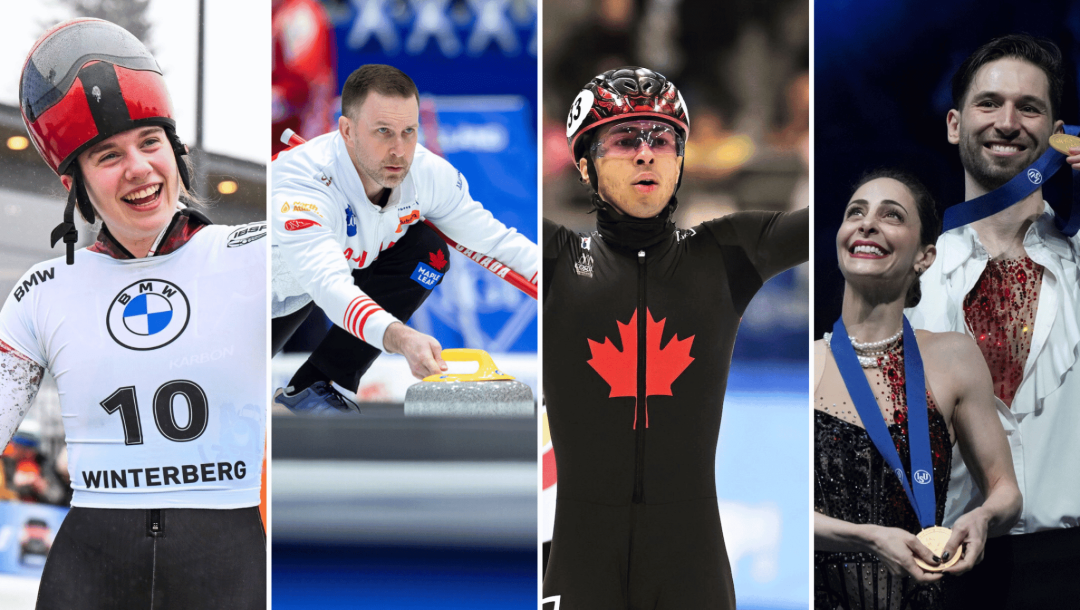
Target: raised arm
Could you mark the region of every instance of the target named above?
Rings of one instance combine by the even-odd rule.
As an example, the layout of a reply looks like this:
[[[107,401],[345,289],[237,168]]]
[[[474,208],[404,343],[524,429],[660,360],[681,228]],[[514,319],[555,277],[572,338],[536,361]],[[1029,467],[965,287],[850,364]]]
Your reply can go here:
[[[1010,451],[1003,427],[997,415],[992,387],[992,379],[981,352],[971,339],[958,333],[948,333],[949,338],[946,351],[948,360],[957,364],[953,366],[952,377],[957,385],[958,400],[953,413],[952,420],[962,456],[985,499],[983,504],[958,519],[953,527],[953,535],[944,551],[951,556],[961,544],[967,544],[964,557],[948,572],[962,572],[970,569],[980,561],[986,537],[1006,534],[1019,517],[1022,509],[1022,499],[1017,483]]]
[[[741,315],[750,301],[763,284],[772,277],[794,266],[807,261],[809,256],[809,208],[804,208],[798,211],[781,213],[777,212],[749,211],[730,214],[702,225],[717,241],[721,248],[733,302],[737,312]]]
[[[804,208],[793,212],[777,212],[751,211],[735,213],[705,224],[714,234],[720,243],[726,245],[737,245],[743,251],[762,282],[794,266],[807,261],[809,256],[809,208]]]

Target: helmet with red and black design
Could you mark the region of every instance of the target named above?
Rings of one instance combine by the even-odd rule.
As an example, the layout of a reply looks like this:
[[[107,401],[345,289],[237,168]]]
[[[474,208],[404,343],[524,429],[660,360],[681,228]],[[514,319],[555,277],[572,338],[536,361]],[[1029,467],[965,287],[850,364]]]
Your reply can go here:
[[[22,117],[35,147],[49,166],[59,175],[72,175],[72,181],[64,223],[53,231],[53,246],[62,236],[68,245],[70,264],[74,243],[77,239],[72,212],[76,205],[87,222],[94,222],[95,215],[81,179],[76,160],[79,154],[101,141],[128,130],[145,126],[162,126],[176,157],[178,170],[185,188],[191,189],[187,164],[180,158],[188,152],[176,134],[172,104],[160,67],[142,42],[122,27],[100,19],[81,18],[63,22],[47,30],[33,46],[23,66],[19,94]]]
[[[596,75],[579,93],[571,107],[567,121],[567,142],[575,162],[579,161],[585,154],[591,133],[599,127],[614,122],[655,118],[672,124],[684,142],[689,135],[689,120],[687,111],[681,95],[675,85],[661,74],[642,67],[622,67]]]

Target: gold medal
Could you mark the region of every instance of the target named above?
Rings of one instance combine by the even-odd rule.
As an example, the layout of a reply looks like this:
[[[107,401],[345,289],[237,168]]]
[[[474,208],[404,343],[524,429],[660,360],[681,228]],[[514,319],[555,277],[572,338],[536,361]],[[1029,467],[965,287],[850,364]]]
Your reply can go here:
[[[950,529],[938,526],[934,526],[923,530],[917,534],[917,538],[937,557],[941,557],[950,538],[952,533]],[[915,557],[915,563],[924,570],[932,572],[940,572],[952,566],[958,562],[962,555],[963,547],[961,546],[952,558],[936,566],[930,565],[924,562],[920,558]]]
[[[1050,137],[1049,142],[1052,147],[1059,152],[1067,156],[1071,156],[1069,152],[1069,148],[1075,148],[1080,147],[1080,137],[1073,136],[1066,134],[1055,134]]]

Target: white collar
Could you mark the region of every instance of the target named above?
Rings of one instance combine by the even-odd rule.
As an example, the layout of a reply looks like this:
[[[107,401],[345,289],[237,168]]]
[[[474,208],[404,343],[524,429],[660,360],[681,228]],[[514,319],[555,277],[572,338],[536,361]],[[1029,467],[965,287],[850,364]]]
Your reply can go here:
[[[1061,233],[1054,224],[1055,215],[1051,206],[1044,201],[1044,211],[1029,227],[1024,238],[1025,249],[1032,258],[1046,259],[1053,258],[1060,260],[1073,261],[1075,254],[1068,238]],[[984,261],[989,260],[989,254],[981,243],[974,228],[969,224],[951,230],[943,234],[938,242],[948,246],[939,250],[941,273],[949,275],[970,260],[977,259]],[[1042,260],[1036,260],[1044,266],[1051,266],[1060,268],[1060,264],[1048,264]],[[1048,250],[1052,257],[1040,256],[1042,249]]]

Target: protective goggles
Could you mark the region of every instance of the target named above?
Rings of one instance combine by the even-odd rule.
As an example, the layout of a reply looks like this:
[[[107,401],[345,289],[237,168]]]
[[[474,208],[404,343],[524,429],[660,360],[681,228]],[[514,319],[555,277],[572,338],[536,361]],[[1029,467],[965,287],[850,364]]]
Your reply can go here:
[[[661,122],[644,120],[619,123],[597,139],[591,147],[597,157],[631,158],[637,155],[642,146],[648,146],[653,155],[660,157],[667,156],[683,156],[685,140],[671,125]]]

